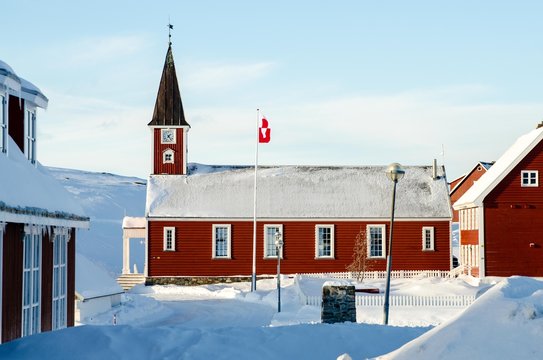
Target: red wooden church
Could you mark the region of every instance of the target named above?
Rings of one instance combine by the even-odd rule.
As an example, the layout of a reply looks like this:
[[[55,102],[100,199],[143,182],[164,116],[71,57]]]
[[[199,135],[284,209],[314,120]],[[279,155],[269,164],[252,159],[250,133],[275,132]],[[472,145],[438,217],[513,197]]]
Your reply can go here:
[[[254,167],[205,167],[198,165],[187,165],[187,135],[190,127],[185,118],[170,45],[167,53],[153,116],[149,125],[153,133],[153,171],[148,180],[146,209],[147,229],[147,278],[149,282],[159,278],[190,277],[250,276],[252,269],[253,215],[253,187]],[[384,270],[390,215],[392,184],[385,174],[385,166],[332,167],[300,166],[276,166],[262,168],[258,171],[257,275],[275,274],[277,255],[282,257],[282,270],[287,273],[343,272],[352,259],[355,238],[362,229],[366,233],[368,258],[373,270]],[[398,185],[394,246],[394,270],[451,270],[451,252],[450,229],[451,209],[444,169],[430,166],[407,166],[405,176]],[[277,254],[274,241],[276,230],[283,234],[284,246],[281,254]]]
[[[543,130],[541,126],[519,138],[469,190],[453,204],[454,209],[459,211],[460,225],[460,245],[461,261],[473,275],[482,277],[487,276],[509,276],[514,275],[543,276],[543,194],[539,180],[539,172],[543,170]]]
[[[17,76],[11,67],[0,60],[0,342],[6,342],[20,337],[74,325],[75,263],[75,250],[76,228],[88,227],[89,219],[85,217],[82,209],[61,186],[47,172],[37,161],[37,108],[46,108],[48,100],[39,89],[29,82]]]

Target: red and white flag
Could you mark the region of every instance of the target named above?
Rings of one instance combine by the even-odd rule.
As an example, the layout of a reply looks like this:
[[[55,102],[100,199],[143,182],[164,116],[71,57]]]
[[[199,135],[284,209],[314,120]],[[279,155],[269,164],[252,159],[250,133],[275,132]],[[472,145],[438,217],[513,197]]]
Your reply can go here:
[[[268,123],[267,119],[263,117],[261,120],[262,120],[261,126],[259,128],[259,143],[269,143],[271,139],[271,128],[268,127]]]

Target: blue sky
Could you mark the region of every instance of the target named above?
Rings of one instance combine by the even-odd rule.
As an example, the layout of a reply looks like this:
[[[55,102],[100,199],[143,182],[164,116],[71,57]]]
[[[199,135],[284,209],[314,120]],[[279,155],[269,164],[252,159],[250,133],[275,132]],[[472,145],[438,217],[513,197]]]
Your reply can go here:
[[[186,116],[192,127],[189,134],[189,161],[212,164],[252,164],[254,160],[254,126],[257,108],[261,108],[272,126],[272,142],[260,148],[261,164],[370,165],[398,162],[407,165],[431,164],[433,158],[446,165],[449,181],[471,169],[477,161],[494,161],[521,135],[531,130],[543,117],[543,49],[541,40],[543,3],[535,1],[461,1],[447,2],[425,1],[218,1],[95,1],[91,2],[22,0],[2,3],[3,40],[0,57],[20,75],[40,87],[50,99],[49,109],[39,113],[39,160],[47,165],[147,177],[151,162],[151,135],[146,125],[150,121],[167,46],[167,18],[173,23],[173,49]]]

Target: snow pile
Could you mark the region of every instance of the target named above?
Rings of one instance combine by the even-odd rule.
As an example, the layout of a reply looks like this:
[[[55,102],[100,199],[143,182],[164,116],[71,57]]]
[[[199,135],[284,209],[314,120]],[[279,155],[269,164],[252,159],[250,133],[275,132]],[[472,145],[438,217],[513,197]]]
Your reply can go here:
[[[282,166],[284,167],[265,167],[258,170],[258,213],[260,217],[277,218],[385,218],[389,216],[390,198],[392,190],[392,183],[385,175],[385,166],[345,167]],[[253,213],[253,193],[254,169],[242,168],[228,171],[201,173],[185,176],[151,175],[148,182],[147,205],[146,214],[151,217],[173,216],[190,218],[205,217],[251,218]],[[396,218],[418,218],[423,217],[446,218],[451,216],[447,182],[442,172],[436,180],[432,179],[432,166],[407,166],[405,176],[397,185]]]
[[[12,68],[6,63],[0,60],[0,83],[1,87],[11,90],[10,92],[14,92],[17,96],[33,103],[42,108],[47,108],[48,100],[46,96],[42,93],[40,89],[30,82],[18,76]]]
[[[543,333],[543,282],[532,278],[518,277],[513,277],[503,281],[486,292],[467,310],[449,322],[435,328],[419,338],[411,342],[394,352],[382,357],[382,359],[517,359],[543,359],[543,344],[541,340]]]

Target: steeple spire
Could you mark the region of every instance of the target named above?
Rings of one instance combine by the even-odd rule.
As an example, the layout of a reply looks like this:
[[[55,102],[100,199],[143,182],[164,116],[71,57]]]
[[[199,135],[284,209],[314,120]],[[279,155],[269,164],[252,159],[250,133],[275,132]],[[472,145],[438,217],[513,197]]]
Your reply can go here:
[[[185,119],[181,97],[175,69],[171,45],[171,30],[174,26],[168,23],[169,39],[169,43],[164,65],[154,110],[152,121],[147,125],[152,126],[190,126]]]

